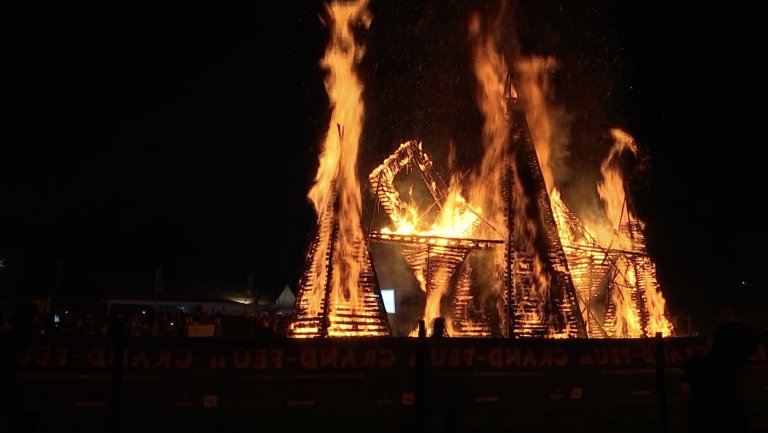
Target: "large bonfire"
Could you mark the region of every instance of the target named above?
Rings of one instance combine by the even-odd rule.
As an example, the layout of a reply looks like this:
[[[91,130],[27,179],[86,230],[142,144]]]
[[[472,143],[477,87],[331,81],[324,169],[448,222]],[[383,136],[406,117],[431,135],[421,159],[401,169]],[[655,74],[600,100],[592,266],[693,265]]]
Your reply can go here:
[[[611,131],[614,143],[601,166],[601,181],[595,186],[603,204],[598,222],[582,221],[564,204],[550,168],[552,142],[557,139],[548,104],[548,76],[556,61],[551,58],[526,58],[508,62],[496,42],[498,22],[482,23],[478,14],[470,18],[470,42],[473,48],[473,68],[478,85],[477,102],[484,119],[482,131],[483,159],[468,180],[456,172],[444,183],[421,143],[414,141],[404,143],[368,176],[373,192],[392,223],[366,235],[361,224],[361,189],[355,173],[363,120],[362,84],[354,69],[364,53],[361,44],[353,37],[352,26],[371,24],[366,0],[354,2],[334,2],[326,7],[331,19],[331,39],[322,63],[329,73],[325,83],[332,109],[315,183],[309,194],[318,216],[318,235],[311,246],[289,334],[298,337],[390,335],[367,242],[398,242],[427,302],[422,316],[428,326],[443,316],[450,336],[567,337],[614,338],[673,334],[651,260],[646,252],[642,221],[638,220],[625,191],[625,181],[618,162],[623,152],[637,152],[636,142],[626,133],[617,129]],[[393,181],[402,170],[417,170],[432,200],[425,206],[400,196]],[[484,271],[482,279],[495,300],[493,308],[477,308],[473,280]],[[485,271],[473,270],[466,259],[475,250],[485,250]]]

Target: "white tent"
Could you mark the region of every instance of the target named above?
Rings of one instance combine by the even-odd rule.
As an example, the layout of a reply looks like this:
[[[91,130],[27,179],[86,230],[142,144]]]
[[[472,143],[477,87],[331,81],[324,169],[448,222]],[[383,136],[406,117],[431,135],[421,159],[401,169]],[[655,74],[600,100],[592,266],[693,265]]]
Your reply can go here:
[[[289,285],[286,285],[284,289],[281,293],[277,298],[275,302],[274,307],[278,312],[283,313],[290,313],[293,308],[296,298],[290,289]]]

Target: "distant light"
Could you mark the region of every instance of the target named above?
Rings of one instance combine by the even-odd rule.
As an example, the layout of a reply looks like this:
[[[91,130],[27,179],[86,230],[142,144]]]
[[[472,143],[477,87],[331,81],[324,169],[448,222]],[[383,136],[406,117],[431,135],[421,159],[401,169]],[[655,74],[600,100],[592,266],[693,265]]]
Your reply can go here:
[[[68,311],[65,310],[65,314],[68,314]]]
[[[146,311],[142,310],[142,314],[145,314],[145,312]]]
[[[172,321],[168,323],[172,326],[174,326],[174,322]]]
[[[746,286],[746,282],[744,281],[741,283]]]
[[[383,300],[386,312],[390,314],[394,314],[396,312],[395,293],[394,289],[382,289],[381,292],[382,300]]]
[[[59,323],[60,321],[59,315],[55,314],[57,315],[54,315],[54,323]]]

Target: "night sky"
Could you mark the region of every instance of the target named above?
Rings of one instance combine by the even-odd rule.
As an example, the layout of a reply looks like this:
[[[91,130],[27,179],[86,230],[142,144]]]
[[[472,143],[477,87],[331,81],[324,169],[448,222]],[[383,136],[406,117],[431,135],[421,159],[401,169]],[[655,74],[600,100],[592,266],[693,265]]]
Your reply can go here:
[[[107,272],[151,276],[159,264],[168,278],[239,280],[252,270],[261,289],[276,291],[298,280],[315,217],[307,199],[329,113],[319,64],[328,35],[318,16],[322,2],[281,1],[238,8],[191,3],[182,8],[142,5],[40,3],[3,5],[0,79],[2,148],[0,176],[0,289],[21,283],[49,288],[59,258],[65,263],[71,291],[85,272]],[[732,304],[756,307],[755,299],[768,300],[764,272],[768,231],[760,214],[765,198],[763,147],[768,43],[766,12],[733,2],[706,9],[701,2],[623,2],[521,1],[512,8],[514,31],[523,55],[555,55],[560,66],[553,76],[555,99],[571,117],[570,171],[560,179],[566,197],[578,197],[607,151],[607,130],[618,126],[634,136],[644,151],[626,164],[636,209],[647,225],[646,234],[670,310],[708,314]],[[372,24],[363,34],[368,50],[360,68],[365,86],[366,120],[359,164],[361,177],[406,139],[420,139],[440,166],[450,141],[456,146],[459,167],[467,168],[480,158],[479,123],[467,36],[467,18],[472,9],[493,15],[497,2],[432,1],[371,2]]]

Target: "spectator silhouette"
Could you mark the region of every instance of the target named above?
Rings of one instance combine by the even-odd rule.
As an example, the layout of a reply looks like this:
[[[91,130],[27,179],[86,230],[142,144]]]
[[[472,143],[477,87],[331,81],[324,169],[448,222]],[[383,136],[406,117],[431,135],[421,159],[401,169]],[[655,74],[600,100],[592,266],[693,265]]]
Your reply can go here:
[[[737,384],[737,379],[742,370],[748,366],[750,356],[753,352],[756,342],[756,338],[749,328],[739,322],[724,322],[712,334],[712,348],[706,356],[695,355],[685,366],[683,381],[684,390],[688,389],[688,425],[690,433],[707,432],[749,432],[749,417]]]

